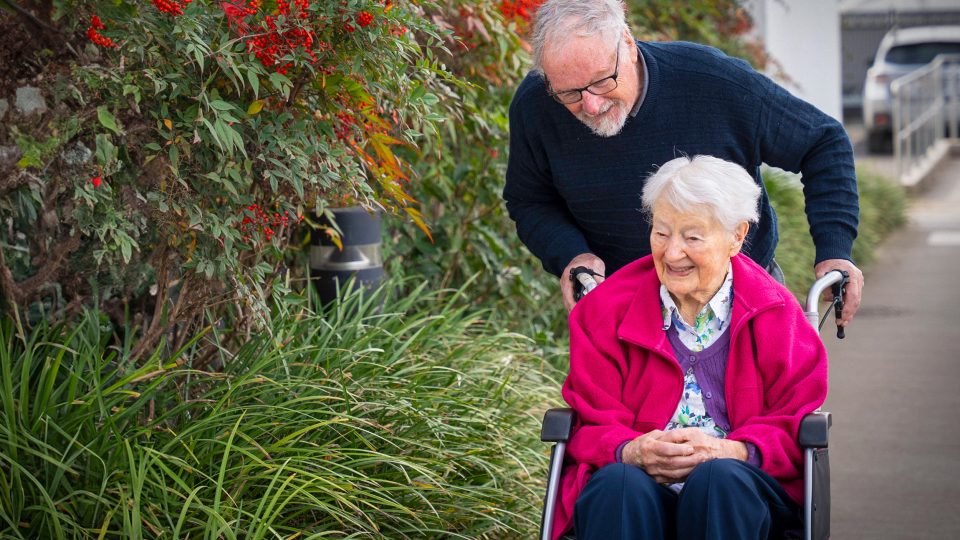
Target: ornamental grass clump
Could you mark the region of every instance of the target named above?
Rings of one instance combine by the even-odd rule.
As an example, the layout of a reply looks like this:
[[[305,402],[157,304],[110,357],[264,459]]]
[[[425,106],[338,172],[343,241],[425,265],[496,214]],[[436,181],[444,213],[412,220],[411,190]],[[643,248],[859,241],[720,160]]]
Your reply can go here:
[[[492,328],[484,312],[468,307],[463,291],[447,291],[446,297],[420,288],[401,297],[353,295],[324,317],[302,309],[275,313],[271,334],[252,339],[236,352],[219,351],[220,371],[194,368],[201,343],[217,343],[223,330],[212,326],[169,358],[156,353],[140,368],[130,363],[125,346],[110,335],[101,315],[90,311],[74,326],[42,327],[26,335],[9,317],[0,326],[0,380],[3,404],[0,425],[0,534],[5,538],[489,538],[528,538],[535,534],[546,466],[545,446],[536,440],[547,396],[554,396],[559,384],[547,366],[531,353],[528,339]]]

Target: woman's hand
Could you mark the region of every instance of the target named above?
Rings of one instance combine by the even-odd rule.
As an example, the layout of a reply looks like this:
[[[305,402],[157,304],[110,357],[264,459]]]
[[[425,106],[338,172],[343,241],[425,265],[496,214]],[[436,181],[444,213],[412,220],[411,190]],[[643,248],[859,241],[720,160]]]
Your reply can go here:
[[[659,483],[673,483],[683,481],[697,465],[703,461],[702,457],[697,455],[693,446],[684,442],[664,439],[669,432],[654,430],[629,442],[624,448],[622,454],[623,462],[638,466]]]
[[[674,483],[684,481],[696,466],[705,461],[720,458],[732,458],[745,461],[747,457],[746,445],[742,442],[710,437],[697,428],[682,428],[665,432],[655,430],[633,440],[624,447],[622,455],[623,462],[639,466],[658,483]]]
[[[686,444],[693,447],[695,455],[703,456],[703,462],[710,459],[729,458],[746,461],[748,456],[746,445],[739,441],[718,438],[707,435],[697,428],[680,428],[663,433],[662,441],[678,444]]]

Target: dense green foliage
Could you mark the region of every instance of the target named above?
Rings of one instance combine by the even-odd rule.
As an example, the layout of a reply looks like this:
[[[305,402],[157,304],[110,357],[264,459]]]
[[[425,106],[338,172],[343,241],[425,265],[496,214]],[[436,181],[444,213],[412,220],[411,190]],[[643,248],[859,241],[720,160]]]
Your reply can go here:
[[[468,83],[453,76],[437,59],[454,40],[433,14],[456,13],[456,5],[372,0],[341,2],[128,0],[98,3],[56,2],[57,34],[47,45],[56,49],[56,40],[73,40],[77,54],[53,66],[44,86],[49,112],[7,118],[0,145],[13,144],[18,156],[0,187],[0,209],[7,220],[0,233],[0,297],[48,317],[69,316],[79,306],[120,305],[139,312],[155,326],[144,338],[149,346],[173,323],[168,313],[199,325],[203,311],[213,306],[239,319],[264,310],[266,296],[290,291],[273,278],[304,254],[297,247],[311,232],[311,217],[336,205],[355,204],[405,216],[428,238],[419,203],[409,194],[414,175],[410,161],[419,160],[421,141],[435,137],[440,125],[458,114],[457,90]],[[171,299],[178,287],[191,290],[190,301],[176,305]],[[312,234],[339,235],[334,228],[318,228]],[[153,313],[154,302],[167,310]]]
[[[196,352],[221,341],[222,329],[212,327],[169,358],[156,354],[141,365],[130,364],[128,344],[115,342],[105,319],[89,312],[76,324],[24,330],[7,317],[0,326],[0,536],[7,538],[286,538],[300,534],[307,538],[529,538],[538,517],[546,455],[536,439],[540,410],[559,384],[542,360],[530,352],[529,339],[491,327],[485,311],[467,307],[463,291],[430,292],[420,286],[412,294],[365,297],[355,294],[323,317],[305,308],[276,313],[270,328],[235,351],[219,348],[203,365]]]
[[[423,276],[440,289],[473,280],[472,296],[483,305],[513,307],[543,341],[562,333],[562,319],[540,309],[556,286],[518,241],[500,199],[507,148],[507,104],[529,61],[522,40],[539,0],[434,1],[351,0],[343,2],[132,0],[94,4],[59,1],[37,4],[36,13],[54,27],[31,61],[48,69],[46,92],[51,111],[39,118],[13,116],[11,132],[0,141],[19,149],[19,162],[0,188],[0,208],[11,221],[0,232],[0,296],[27,310],[27,319],[68,317],[82,306],[98,306],[118,324],[128,312],[146,323],[136,355],[142,355],[172,329],[199,329],[209,308],[247,329],[269,318],[268,297],[281,298],[302,286],[306,238],[337,231],[314,229],[310,215],[343,203],[385,208],[390,231],[386,254],[394,273]],[[736,0],[702,0],[684,11],[659,0],[633,0],[627,4],[638,36],[650,39],[684,39],[708,43],[762,65],[763,58],[746,38],[751,20]]]
[[[804,201],[798,177],[779,170],[767,170],[764,175],[766,188],[777,214],[780,239],[775,256],[784,271],[788,286],[803,302],[814,279],[813,269],[815,252],[804,211]],[[860,223],[853,255],[855,261],[861,269],[870,263],[881,240],[904,223],[907,199],[903,188],[889,179],[860,168],[858,172],[858,187],[860,198]]]

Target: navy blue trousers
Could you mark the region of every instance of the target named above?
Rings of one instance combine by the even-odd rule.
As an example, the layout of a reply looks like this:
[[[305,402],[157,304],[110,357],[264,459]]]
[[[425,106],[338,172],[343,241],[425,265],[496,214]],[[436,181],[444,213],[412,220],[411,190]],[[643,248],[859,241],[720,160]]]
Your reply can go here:
[[[574,513],[575,532],[578,540],[667,540],[738,540],[782,538],[787,530],[802,529],[800,506],[792,501],[776,480],[755,466],[734,459],[719,459],[705,462],[696,467],[686,480],[682,491],[678,494],[658,484],[639,467],[623,464],[611,464],[597,471],[588,482],[576,502]]]

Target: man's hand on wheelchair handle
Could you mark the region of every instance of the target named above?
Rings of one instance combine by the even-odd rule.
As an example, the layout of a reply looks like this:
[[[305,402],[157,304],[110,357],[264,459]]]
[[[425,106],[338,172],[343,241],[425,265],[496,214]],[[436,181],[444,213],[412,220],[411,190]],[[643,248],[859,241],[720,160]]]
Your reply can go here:
[[[838,326],[845,327],[851,322],[860,305],[864,283],[863,273],[851,261],[843,259],[829,259],[820,262],[815,267],[815,274],[818,279],[833,270],[839,270],[848,272],[849,276],[849,281],[845,287],[843,310],[841,319],[838,322]],[[832,300],[829,290],[826,295],[828,300]]]
[[[560,285],[563,303],[567,313],[571,312],[576,302],[574,299],[574,285],[570,278],[570,270],[579,266],[583,266],[592,269],[597,275],[593,277],[598,284],[604,280],[605,272],[605,263],[598,257],[591,253],[583,253],[573,258],[562,272],[560,278]]]

